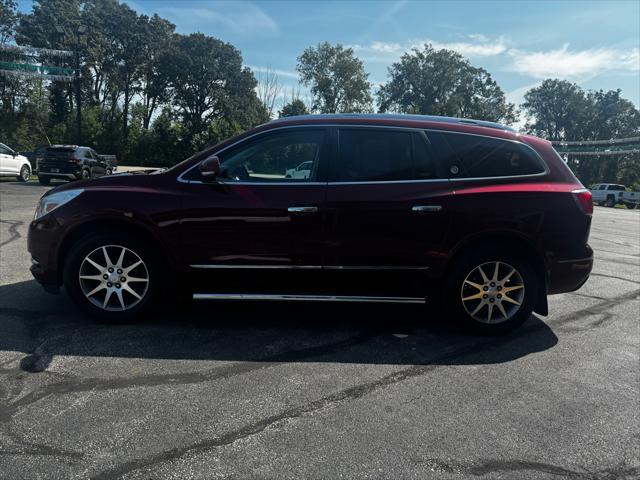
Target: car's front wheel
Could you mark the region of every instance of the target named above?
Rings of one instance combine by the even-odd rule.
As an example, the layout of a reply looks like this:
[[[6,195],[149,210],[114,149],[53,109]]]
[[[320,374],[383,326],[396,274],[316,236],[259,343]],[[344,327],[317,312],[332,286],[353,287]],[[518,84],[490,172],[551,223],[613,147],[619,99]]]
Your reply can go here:
[[[28,182],[30,178],[31,172],[30,167],[26,165],[23,165],[18,176],[18,180],[22,182]]]
[[[87,313],[105,320],[117,322],[125,321],[139,315],[152,305],[156,289],[156,257],[139,238],[126,234],[103,234],[99,233],[82,238],[71,250],[65,262],[64,273],[64,283],[66,291],[78,306]]]
[[[540,288],[538,276],[528,260],[516,253],[495,251],[483,253],[471,253],[460,258],[453,267],[447,280],[447,305],[449,310],[468,327],[479,333],[494,334],[502,333],[515,329],[527,320],[531,314]]]

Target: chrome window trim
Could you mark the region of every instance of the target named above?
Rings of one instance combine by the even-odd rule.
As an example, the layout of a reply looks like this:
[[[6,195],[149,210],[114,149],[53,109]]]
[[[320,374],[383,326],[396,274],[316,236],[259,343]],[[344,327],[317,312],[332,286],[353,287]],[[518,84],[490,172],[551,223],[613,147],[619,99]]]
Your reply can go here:
[[[533,147],[521,141],[512,139],[507,139],[499,137],[481,134],[460,132],[430,128],[423,131],[430,132],[456,134],[480,137],[514,143],[523,146],[531,151],[538,160],[542,163],[544,170],[540,173],[524,175],[499,176],[487,177],[447,177],[451,181],[467,181],[490,180],[510,179],[529,178],[533,178],[542,177],[548,175],[550,171],[548,165]]]
[[[333,302],[351,302],[374,303],[400,303],[421,304],[425,304],[425,298],[419,297],[403,297],[349,296],[327,295],[299,295],[293,294],[289,295],[283,294],[248,294],[244,293],[226,294],[204,293],[194,293],[192,297],[195,300],[237,300],[278,301],[310,301]]]
[[[549,174],[549,167],[536,150],[529,145],[519,140],[505,138],[483,134],[459,132],[445,129],[398,126],[372,125],[361,124],[323,123],[321,124],[291,125],[272,128],[261,131],[237,141],[212,154],[219,154],[241,143],[257,136],[281,130],[303,128],[376,128],[400,130],[415,132],[426,132],[449,133],[474,136],[504,141],[521,145],[530,150],[542,163],[544,171],[538,174],[485,177],[467,177],[463,178],[453,177],[418,180],[362,181],[338,182],[229,182],[228,185],[272,185],[276,186],[297,185],[346,185],[369,184],[416,183],[425,183],[458,181],[462,182],[484,180],[504,180],[536,178],[545,176]],[[178,183],[195,184],[207,183],[196,180],[186,180],[182,177],[198,166],[198,162],[177,177]]]

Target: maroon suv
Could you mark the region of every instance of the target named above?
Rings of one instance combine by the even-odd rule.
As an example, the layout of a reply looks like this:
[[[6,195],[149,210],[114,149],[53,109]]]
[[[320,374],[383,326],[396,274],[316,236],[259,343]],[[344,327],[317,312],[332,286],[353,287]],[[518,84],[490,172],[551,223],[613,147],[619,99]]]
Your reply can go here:
[[[546,140],[519,134],[504,125],[481,121],[409,115],[313,115],[275,120],[198,154],[165,171],[142,174],[122,174],[60,186],[47,192],[41,199],[29,231],[28,247],[32,257],[32,274],[49,291],[58,292],[60,284],[83,310],[106,319],[123,320],[140,314],[160,297],[167,299],[187,291],[195,299],[345,301],[360,302],[443,303],[449,314],[486,333],[504,331],[522,324],[533,311],[547,315],[547,295],[576,290],[588,279],[594,257],[588,241],[592,212],[591,197]]]

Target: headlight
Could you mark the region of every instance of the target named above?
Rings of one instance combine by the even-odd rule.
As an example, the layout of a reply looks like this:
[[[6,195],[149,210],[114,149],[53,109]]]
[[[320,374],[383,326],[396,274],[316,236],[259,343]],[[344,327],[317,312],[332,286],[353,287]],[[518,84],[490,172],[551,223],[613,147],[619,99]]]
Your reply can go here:
[[[72,189],[51,194],[40,199],[34,216],[34,220],[38,219],[57,208],[67,203],[75,198],[82,193],[85,189]]]

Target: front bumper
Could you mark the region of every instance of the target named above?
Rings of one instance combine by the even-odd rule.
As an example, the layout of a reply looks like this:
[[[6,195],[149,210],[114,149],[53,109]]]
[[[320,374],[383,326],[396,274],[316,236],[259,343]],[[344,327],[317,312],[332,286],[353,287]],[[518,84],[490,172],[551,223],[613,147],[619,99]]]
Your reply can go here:
[[[32,257],[30,270],[33,276],[44,288],[47,292],[54,293],[58,293],[61,282],[61,278],[57,263],[57,255],[59,244],[59,225],[56,218],[50,214],[36,221],[32,221],[28,229],[27,244],[28,250]]]

